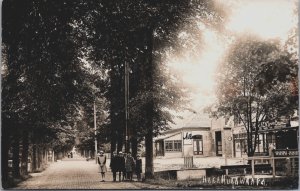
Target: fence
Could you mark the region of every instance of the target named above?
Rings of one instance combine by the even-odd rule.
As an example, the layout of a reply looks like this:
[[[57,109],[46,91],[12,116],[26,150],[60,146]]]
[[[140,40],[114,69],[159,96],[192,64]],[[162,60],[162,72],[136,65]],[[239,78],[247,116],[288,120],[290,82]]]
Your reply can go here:
[[[185,156],[184,159],[184,168],[193,168],[194,167],[193,160],[193,156]]]
[[[288,176],[298,176],[299,157],[297,156],[286,156],[284,157],[249,157],[244,159],[246,160],[250,160],[251,162],[251,170],[252,178],[254,178],[255,174],[255,165],[258,164],[266,163],[271,164],[272,170],[272,175],[274,179],[277,173],[279,175],[284,174]]]

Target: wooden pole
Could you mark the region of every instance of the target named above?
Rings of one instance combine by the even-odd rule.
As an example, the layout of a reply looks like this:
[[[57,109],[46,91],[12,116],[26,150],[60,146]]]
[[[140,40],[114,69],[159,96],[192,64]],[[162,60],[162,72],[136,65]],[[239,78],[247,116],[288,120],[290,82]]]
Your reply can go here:
[[[252,178],[254,178],[255,173],[254,164],[254,160],[253,158],[251,162],[252,172]]]
[[[273,156],[272,159],[272,173],[274,179],[275,177],[275,173],[276,175],[275,170],[275,161]]]
[[[125,70],[124,68],[125,76],[125,80],[124,78],[125,84],[125,151],[127,154],[129,150],[128,145],[128,106],[129,90],[129,77],[128,68],[128,64],[129,63],[125,62]]]
[[[96,155],[97,157],[97,134],[96,119],[96,105],[94,100],[94,127],[95,141],[95,161],[97,165]]]

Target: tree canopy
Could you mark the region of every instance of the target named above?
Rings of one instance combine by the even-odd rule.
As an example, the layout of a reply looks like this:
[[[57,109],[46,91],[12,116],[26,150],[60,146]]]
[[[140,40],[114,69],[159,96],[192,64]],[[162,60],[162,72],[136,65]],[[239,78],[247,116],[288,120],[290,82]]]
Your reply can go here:
[[[236,121],[240,122],[247,132],[248,157],[254,154],[257,144],[258,131],[262,129],[267,124],[274,124],[280,121],[282,117],[291,115],[298,106],[297,99],[295,99],[291,89],[291,83],[293,78],[297,76],[297,64],[292,60],[291,55],[282,48],[278,42],[274,41],[264,41],[252,36],[248,36],[236,40],[229,50],[223,62],[219,65],[219,69],[217,73],[217,103],[212,110],[214,115],[229,116],[234,116]]]
[[[199,21],[213,25],[218,25],[221,17],[216,10],[212,1],[204,0],[200,1],[186,0],[177,1],[169,0],[162,1],[158,0],[116,1],[91,1],[87,2],[82,0],[68,1],[46,1],[26,0],[21,2],[14,0],[3,2],[3,42],[2,46],[5,53],[2,87],[2,117],[4,134],[19,141],[13,133],[21,129],[24,137],[30,137],[30,141],[34,143],[47,143],[57,151],[70,149],[75,143],[75,135],[79,135],[82,148],[92,144],[92,105],[94,101],[104,100],[108,104],[99,104],[98,112],[105,113],[98,118],[99,139],[106,139],[109,134],[113,151],[122,149],[125,136],[124,128],[125,120],[125,74],[125,62],[130,67],[129,82],[129,110],[130,114],[129,129],[133,152],[136,152],[138,142],[146,139],[146,171],[147,177],[153,176],[153,137],[160,132],[169,128],[169,124],[174,119],[169,110],[181,108],[181,104],[186,103],[186,90],[176,77],[168,71],[164,62],[166,55],[175,52],[179,53],[182,48],[189,47],[197,52],[199,43],[194,44],[193,40],[187,41],[179,36],[182,31],[191,39],[199,39],[201,34],[197,25]],[[3,141],[9,144],[9,138]]]

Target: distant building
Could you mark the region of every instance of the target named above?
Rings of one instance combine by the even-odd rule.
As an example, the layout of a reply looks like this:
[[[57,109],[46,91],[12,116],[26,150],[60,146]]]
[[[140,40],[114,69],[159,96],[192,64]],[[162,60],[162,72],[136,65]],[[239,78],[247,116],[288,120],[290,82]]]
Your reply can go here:
[[[201,157],[215,156],[230,157],[247,157],[247,134],[245,128],[239,124],[235,124],[233,118],[224,119],[224,118],[214,119],[203,113],[194,113],[180,126],[165,132],[154,138],[154,156],[159,157],[171,158],[188,156]],[[279,156],[288,155],[287,153],[294,155],[298,155],[299,135],[299,121],[298,114],[286,122],[269,125],[270,124],[266,124],[258,131],[258,144],[256,148],[255,155],[265,156],[269,155],[269,147],[272,145],[275,149],[275,155]]]
[[[207,114],[202,113],[198,114],[192,114],[189,119],[187,119],[182,127],[173,129],[165,132],[161,135],[155,138],[154,139],[154,153],[156,157],[164,157],[169,158],[176,157],[193,156],[197,157],[218,156],[225,156],[225,152],[229,157],[232,157],[232,151],[233,146],[232,143],[232,135],[231,128],[225,126],[225,119],[215,119],[209,118]]]

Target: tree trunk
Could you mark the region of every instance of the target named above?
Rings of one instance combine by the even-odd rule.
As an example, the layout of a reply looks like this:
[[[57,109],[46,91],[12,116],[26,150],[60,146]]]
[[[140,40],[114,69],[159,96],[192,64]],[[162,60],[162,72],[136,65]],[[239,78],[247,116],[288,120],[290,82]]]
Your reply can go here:
[[[111,140],[111,153],[110,151],[112,157],[113,152],[117,150],[116,144],[117,144],[115,139],[113,137]]]
[[[2,129],[2,137],[1,154],[2,159],[1,162],[2,173],[1,171],[2,179],[2,184],[3,188],[7,188],[8,186],[8,173],[9,169],[8,166],[9,154],[8,156],[10,141],[9,134],[6,127],[3,126]]]
[[[145,137],[146,156],[145,176],[146,179],[153,179],[154,177],[153,157],[153,134],[152,129],[149,129],[148,132]]]
[[[154,177],[153,156],[153,132],[154,126],[153,128],[154,106],[154,81],[155,67],[155,63],[153,60],[153,56],[152,52],[154,48],[153,41],[153,29],[151,26],[149,29],[148,27],[146,34],[146,39],[150,40],[149,41],[148,43],[149,47],[147,54],[148,58],[148,62],[144,72],[148,74],[146,78],[147,89],[151,92],[151,94],[147,108],[147,112],[146,110],[147,115],[144,117],[147,117],[146,121],[147,125],[146,124],[147,129],[147,133],[145,137],[146,155],[145,177],[147,179],[153,179]]]
[[[136,160],[137,152],[137,140],[136,136],[135,136],[131,138],[131,145],[132,155]]]
[[[37,168],[37,146],[34,142],[32,148],[32,172],[36,172]]]
[[[57,162],[58,158],[58,152],[56,151],[55,150],[53,155],[54,159],[54,162]]]
[[[45,153],[46,150],[44,146],[41,151],[42,159],[42,169],[45,169],[46,163],[46,151]]]
[[[112,65],[111,63],[111,70],[110,74],[111,82],[111,86],[109,90],[111,95],[109,99],[111,100],[110,113],[111,113],[110,117],[111,121],[111,153],[116,150],[118,151],[122,151],[123,146],[125,126],[124,127],[125,121],[124,122],[125,117],[125,113],[126,112],[122,111],[125,102],[124,99],[124,84],[122,80],[123,74],[124,73],[119,73],[121,69],[116,67],[121,67],[114,64],[113,63],[116,62],[120,62],[119,60],[115,60],[113,59],[108,61],[112,63]]]
[[[15,178],[19,178],[20,176],[20,166],[19,168],[20,160],[19,156],[20,152],[20,137],[19,133],[17,133],[14,135],[13,146],[12,144],[13,154],[13,177]]]
[[[40,159],[40,147],[41,146],[37,145],[37,170],[40,171],[41,160]]]
[[[122,151],[124,143],[123,145],[123,137],[121,138],[119,138],[117,144],[117,149],[118,153],[120,151]]]
[[[21,166],[22,170],[21,168],[22,175],[27,175],[28,173],[28,156],[29,142],[28,131],[25,130],[23,134],[22,141],[23,148],[22,151]]]

